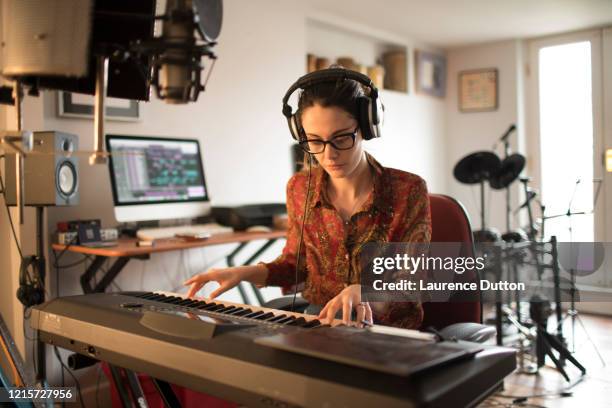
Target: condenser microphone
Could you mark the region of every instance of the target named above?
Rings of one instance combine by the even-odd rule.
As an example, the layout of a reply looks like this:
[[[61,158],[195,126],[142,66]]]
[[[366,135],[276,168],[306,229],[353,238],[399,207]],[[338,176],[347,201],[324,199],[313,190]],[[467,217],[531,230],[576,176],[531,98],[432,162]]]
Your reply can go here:
[[[199,93],[199,81],[195,85],[194,76],[198,73],[190,51],[195,46],[193,9],[182,8],[186,2],[178,0],[168,0],[166,14],[168,18],[163,25],[162,37],[169,46],[160,56],[158,95],[168,103],[179,104],[188,102],[192,95]]]
[[[192,101],[196,101],[199,94],[206,87],[201,82],[201,73],[203,69],[201,62],[202,56],[207,56],[214,60],[208,72],[209,76],[216,57],[211,50],[220,31],[222,12],[222,4],[220,0],[167,0],[166,12],[162,28],[163,51],[158,55],[155,63],[153,80],[156,87],[158,97],[167,103],[176,104],[184,104]],[[198,38],[203,39],[204,43],[198,42]]]

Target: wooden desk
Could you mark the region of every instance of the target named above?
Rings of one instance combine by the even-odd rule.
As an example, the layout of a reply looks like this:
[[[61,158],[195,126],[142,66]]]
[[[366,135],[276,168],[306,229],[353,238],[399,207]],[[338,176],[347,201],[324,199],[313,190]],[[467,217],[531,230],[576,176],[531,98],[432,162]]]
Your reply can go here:
[[[136,238],[123,238],[117,241],[117,245],[112,247],[89,247],[77,245],[52,244],[53,250],[64,252],[67,251],[96,257],[81,276],[80,281],[84,293],[104,292],[111,283],[131,259],[148,260],[152,253],[165,252],[225,244],[236,243],[240,244],[225,258],[229,266],[235,266],[234,257],[250,242],[256,240],[266,240],[264,244],[248,258],[244,265],[250,264],[280,238],[285,238],[286,230],[274,230],[267,232],[238,232],[219,234],[203,240],[188,241],[176,238],[156,240],[153,246],[147,247],[138,247]],[[93,278],[108,258],[117,258],[110,268],[96,285],[92,286]],[[239,284],[238,289],[245,302],[249,300],[243,288]],[[263,301],[258,290],[254,292],[261,305]]]

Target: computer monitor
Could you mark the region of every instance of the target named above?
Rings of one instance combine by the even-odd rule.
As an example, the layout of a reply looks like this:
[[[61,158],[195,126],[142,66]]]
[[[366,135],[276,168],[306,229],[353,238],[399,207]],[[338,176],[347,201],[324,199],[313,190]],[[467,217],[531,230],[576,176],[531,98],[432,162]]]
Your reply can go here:
[[[106,135],[107,150],[110,154],[109,167],[116,219],[120,222],[129,222],[178,218],[191,218],[208,215],[210,211],[210,202],[206,186],[198,140],[117,135]]]

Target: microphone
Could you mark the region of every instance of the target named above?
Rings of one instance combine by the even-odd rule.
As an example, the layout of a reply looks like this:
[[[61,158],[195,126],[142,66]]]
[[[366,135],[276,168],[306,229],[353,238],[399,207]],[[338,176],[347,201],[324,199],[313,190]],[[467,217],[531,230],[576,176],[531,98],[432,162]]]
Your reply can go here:
[[[217,39],[221,26],[222,4],[220,0],[212,0],[195,2],[182,0],[168,0],[166,8],[160,41],[160,47],[153,56],[153,83],[159,98],[170,104],[183,104],[196,101],[200,92],[205,90],[206,83],[211,74],[216,56],[212,51],[212,47],[217,44],[212,40]],[[201,84],[201,72],[204,68],[201,63],[202,56],[208,56],[212,61],[205,83]],[[198,42],[197,34],[204,42]]]
[[[506,131],[500,138],[498,141],[496,141],[493,147],[493,150],[495,150],[500,142],[505,142],[506,140],[512,132],[516,130],[516,126],[515,124],[511,124],[509,128]]]

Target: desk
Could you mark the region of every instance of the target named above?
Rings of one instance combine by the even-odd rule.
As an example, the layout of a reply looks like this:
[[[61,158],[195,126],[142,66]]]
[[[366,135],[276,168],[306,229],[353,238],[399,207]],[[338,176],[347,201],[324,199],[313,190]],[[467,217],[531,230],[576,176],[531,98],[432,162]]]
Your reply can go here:
[[[111,283],[131,259],[148,260],[152,253],[157,253],[233,243],[240,244],[226,258],[228,266],[235,266],[234,258],[250,241],[259,240],[267,241],[254,253],[247,260],[244,265],[250,264],[279,239],[286,236],[286,230],[274,230],[267,232],[238,232],[219,234],[203,240],[188,241],[176,238],[156,240],[154,246],[148,247],[137,247],[138,240],[134,238],[123,238],[117,241],[117,245],[112,247],[96,248],[77,245],[52,244],[52,248],[57,251],[65,251],[96,256],[85,272],[81,275],[80,282],[84,293],[93,293],[104,292]],[[94,287],[92,280],[101,267],[108,258],[117,258],[110,268]],[[245,304],[249,302],[243,287],[239,285],[238,288]],[[253,291],[261,305],[264,301],[258,291]]]

